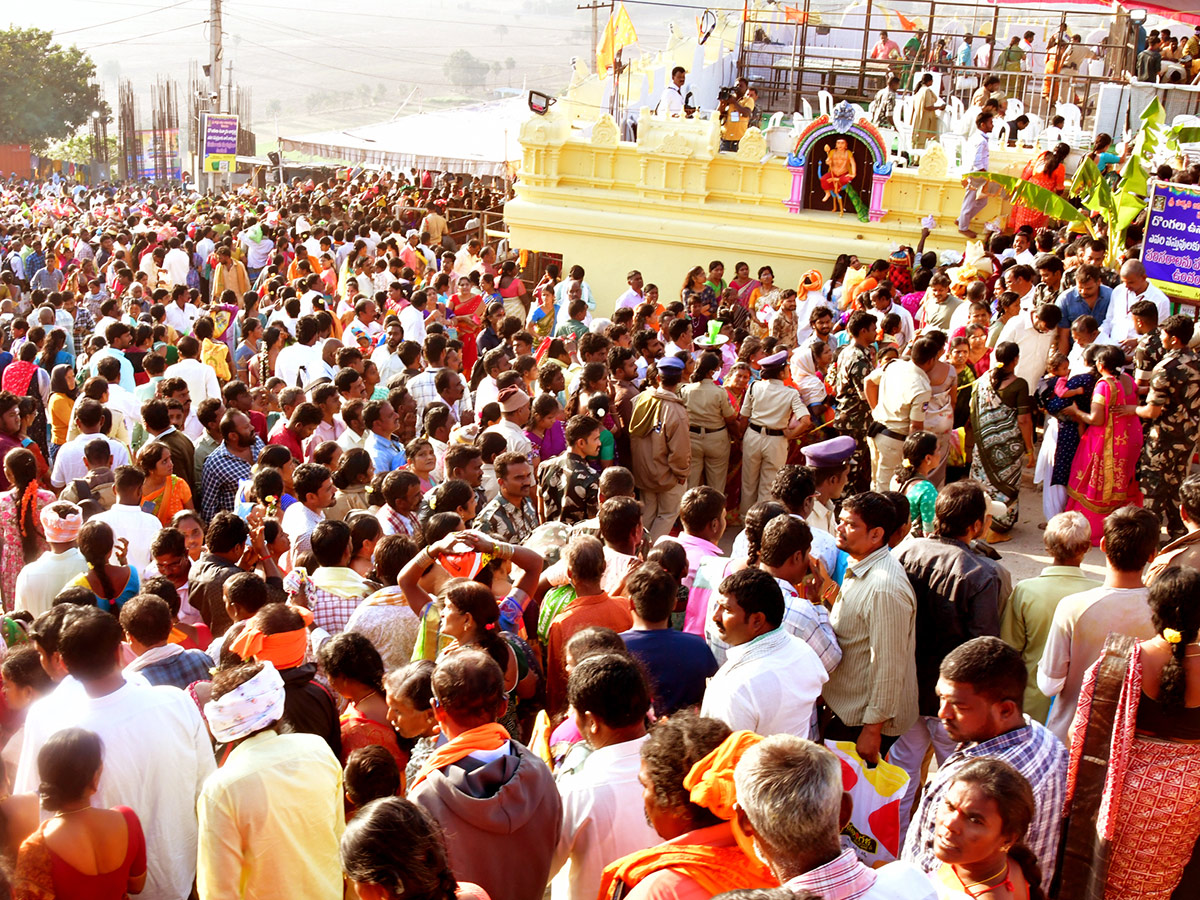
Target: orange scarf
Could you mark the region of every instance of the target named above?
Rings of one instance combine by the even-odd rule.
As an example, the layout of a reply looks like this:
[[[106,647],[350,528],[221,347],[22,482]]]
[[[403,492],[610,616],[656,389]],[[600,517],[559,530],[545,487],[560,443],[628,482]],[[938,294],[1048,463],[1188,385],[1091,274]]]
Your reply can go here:
[[[709,897],[737,888],[761,888],[778,887],[778,882],[768,868],[756,859],[749,858],[738,846],[680,845],[666,843],[631,854],[608,865],[604,871],[598,898],[602,900],[614,900],[621,884],[631,889],[651,874],[664,869],[670,869],[695,881]]]
[[[306,627],[288,632],[282,632],[268,635],[248,624],[228,648],[244,660],[254,659],[260,662],[269,661],[279,670],[294,668],[304,663],[307,654],[308,642],[308,633],[307,626],[312,624],[313,618],[311,611],[304,607],[290,606],[304,620]]]
[[[465,731],[434,751],[414,780],[410,791],[425,780],[431,772],[457,762],[477,751],[490,751],[498,749],[511,739],[508,731],[499,723],[491,723]]]

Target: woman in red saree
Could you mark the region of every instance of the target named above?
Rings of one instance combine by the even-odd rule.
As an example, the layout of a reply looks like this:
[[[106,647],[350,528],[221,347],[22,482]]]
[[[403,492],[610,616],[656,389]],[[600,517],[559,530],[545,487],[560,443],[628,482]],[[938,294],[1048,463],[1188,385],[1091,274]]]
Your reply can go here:
[[[470,279],[463,277],[458,280],[458,293],[450,296],[447,303],[448,311],[453,317],[453,327],[457,330],[458,338],[463,343],[462,358],[463,371],[472,373],[477,357],[477,337],[482,328],[483,311],[485,298],[482,294],[474,292]]]
[[[1136,477],[1136,469],[1143,442],[1141,421],[1135,413],[1138,395],[1133,379],[1121,371],[1127,358],[1119,346],[1105,346],[1096,355],[1096,363],[1100,378],[1094,390],[1091,411],[1086,414],[1071,410],[1063,412],[1087,427],[1082,436],[1071,467],[1072,472],[1067,489],[1069,499],[1067,509],[1081,511],[1091,524],[1094,544],[1098,544],[1102,535],[1104,518],[1117,509],[1129,505],[1141,506],[1143,501]]]
[[[1151,585],[1148,601],[1157,635],[1141,643],[1122,636],[1111,636],[1102,656],[1085,675],[1072,728],[1065,809],[1069,821],[1060,897],[1102,896],[1108,900],[1167,900],[1176,889],[1200,832],[1200,738],[1200,607],[1194,601],[1200,593],[1200,573],[1192,567],[1169,568]]]
[[[145,841],[138,816],[126,806],[109,809],[92,808],[91,801],[97,790],[102,759],[101,741],[95,733],[77,728],[64,729],[50,737],[37,755],[43,809],[55,813],[22,843],[18,854],[13,895],[18,900],[123,900],[130,893],[139,893],[145,885],[147,870]]]
[[[396,761],[399,772],[404,773],[409,756],[399,748],[396,734],[387,721],[387,705],[383,687],[384,668],[381,656],[369,639],[360,633],[347,631],[337,635],[323,645],[318,654],[320,665],[333,689],[349,703],[340,719],[343,766],[353,750],[370,745],[379,745],[388,750]]]
[[[714,895],[739,888],[765,888],[779,885],[769,868],[755,854],[749,838],[735,823],[733,771],[743,752],[762,738],[746,730],[731,734],[728,726],[718,720],[681,713],[658,722],[643,745],[640,778],[644,786],[645,816],[665,842],[614,861],[604,869],[599,896],[603,900],[707,900]]]
[[[755,290],[761,286],[761,282],[751,277],[748,263],[740,261],[735,264],[735,277],[730,281],[729,286],[735,293],[736,300],[744,308],[749,310],[751,297]]]
[[[1065,178],[1066,172],[1064,162],[1070,151],[1070,147],[1064,143],[1059,143],[1052,149],[1043,151],[1026,165],[1021,176],[1023,180],[1028,181],[1037,186],[1061,195],[1065,187]],[[1009,224],[1010,229],[1014,230],[1027,225],[1036,230],[1043,228],[1050,219],[1046,214],[1018,203],[1014,205]]]

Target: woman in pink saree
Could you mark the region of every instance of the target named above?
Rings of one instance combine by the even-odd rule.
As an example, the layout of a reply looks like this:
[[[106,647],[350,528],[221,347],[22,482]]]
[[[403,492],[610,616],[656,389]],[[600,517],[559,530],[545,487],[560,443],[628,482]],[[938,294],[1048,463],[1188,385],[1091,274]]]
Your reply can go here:
[[[1200,612],[1194,601],[1200,590],[1200,573],[1189,567],[1167,569],[1152,585],[1147,599],[1156,635],[1140,642],[1123,635],[1110,634],[1102,654],[1085,675],[1072,728],[1066,799],[1067,826],[1060,897],[1102,897],[1106,900],[1168,900],[1176,890],[1200,832],[1200,781],[1194,776],[1200,766],[1200,669],[1195,650],[1200,632]]]
[[[733,289],[738,303],[749,310],[751,296],[756,289],[760,287],[761,281],[751,278],[748,263],[740,261],[735,264],[735,275],[728,285]]]
[[[1082,512],[1091,524],[1094,544],[1098,544],[1103,531],[1103,520],[1116,509],[1129,505],[1142,506],[1143,500],[1136,478],[1136,467],[1144,439],[1140,419],[1135,415],[1137,393],[1133,378],[1121,372],[1126,360],[1123,350],[1117,346],[1105,346],[1095,356],[1100,379],[1094,390],[1090,413],[1073,412],[1070,416],[1086,427],[1072,463],[1072,472],[1067,489],[1069,499],[1067,509]]]

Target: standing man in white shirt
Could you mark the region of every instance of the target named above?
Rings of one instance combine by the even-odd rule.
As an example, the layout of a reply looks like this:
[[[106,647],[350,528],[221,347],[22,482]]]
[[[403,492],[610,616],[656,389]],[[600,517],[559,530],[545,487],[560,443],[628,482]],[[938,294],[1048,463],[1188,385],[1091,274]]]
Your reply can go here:
[[[315,316],[305,315],[297,320],[295,333],[296,343],[284,348],[276,359],[276,375],[284,381],[287,387],[305,387],[317,374],[321,360],[320,350],[315,346],[319,331],[319,322]]]
[[[431,321],[440,313],[434,313],[427,319],[425,315],[425,311],[431,299],[431,292],[436,303],[436,290],[430,289],[426,291],[415,291],[410,300],[410,304],[400,311],[399,318],[404,340],[411,341],[423,345],[427,334],[426,329],[427,321]]]
[[[829,676],[822,662],[809,645],[782,628],[785,611],[784,597],[773,575],[756,568],[743,569],[726,578],[719,587],[713,621],[723,641],[730,645],[725,663],[708,683],[700,714],[722,720],[734,730],[748,730],[765,735],[785,733],[803,737],[809,736],[814,706]]]
[[[1161,524],[1157,517],[1146,508],[1128,506],[1117,510],[1104,520],[1101,547],[1106,563],[1105,584],[1064,598],[1055,609],[1036,677],[1038,686],[1044,696],[1055,698],[1045,726],[1065,744],[1070,744],[1072,723],[1087,670],[1100,657],[1108,633],[1126,634],[1141,640],[1149,640],[1156,633],[1147,599],[1149,593],[1142,576],[1144,568],[1157,554]]]
[[[304,463],[294,469],[293,482],[297,502],[290,505],[282,517],[281,527],[291,540],[293,556],[311,549],[311,536],[315,526],[326,520],[324,510],[333,505],[335,490],[328,467],[314,463]]]
[[[201,346],[199,340],[189,335],[179,341],[178,348],[181,360],[165,370],[164,378],[181,378],[187,383],[191,400],[197,404],[206,399],[222,399],[219,383],[215,372],[212,367],[199,361]]]
[[[928,373],[937,362],[938,346],[929,336],[912,341],[910,360],[897,359],[885,369],[879,384],[877,401],[872,413],[874,421],[883,427],[877,433],[869,437],[872,460],[872,490],[879,492],[890,490],[892,478],[903,461],[903,446],[909,435],[924,429],[924,407],[933,395]]]
[[[22,793],[35,792],[38,784],[37,754],[53,734],[73,726],[97,733],[105,749],[103,769],[94,801],[97,807],[128,806],[137,814],[144,832],[148,873],[145,889],[137,896],[151,900],[173,900],[190,895],[197,868],[198,828],[196,804],[205,778],[215,770],[211,740],[196,705],[185,692],[169,687],[150,687],[127,680],[122,673],[120,647],[124,635],[116,616],[93,607],[77,607],[64,617],[57,648],[64,666],[77,683],[76,692],[68,702],[36,703],[30,707],[16,780]]]
[[[993,128],[993,115],[988,112],[980,112],[975,119],[976,129],[968,140],[963,156],[963,165],[967,172],[986,171],[990,162],[989,136]],[[979,180],[970,180],[964,176],[962,183],[965,190],[963,202],[958,222],[959,232],[965,236],[974,239],[978,234],[970,229],[971,222],[986,206],[993,192],[988,189],[990,182]]]
[[[187,252],[183,249],[179,237],[172,237],[169,242],[169,249],[164,258],[163,267],[171,284],[176,286],[181,285],[186,286],[188,272],[190,268],[190,259]]]
[[[1019,43],[1019,47],[1024,53],[1021,63],[1022,70],[1026,72],[1031,72],[1035,71],[1034,64],[1034,51],[1033,42],[1036,36],[1034,31],[1025,31]]]
[[[275,245],[271,237],[270,229],[264,224],[259,224],[252,218],[247,224],[247,228],[239,236],[239,240],[247,250],[246,265],[247,273],[250,283],[254,284],[262,270],[270,264]],[[260,236],[258,240],[254,240],[254,234],[257,230]]]
[[[162,528],[162,524],[156,516],[144,511],[141,507],[142,491],[146,475],[137,467],[128,465],[116,467],[114,483],[115,502],[111,508],[94,516],[96,520],[107,523],[116,535],[127,540],[128,562],[140,572],[145,570],[151,559],[150,546]]]
[[[374,301],[363,297],[356,302],[354,309],[355,318],[348,323],[344,331],[343,342],[346,347],[362,347],[364,337],[367,347],[372,347],[377,337],[382,331],[382,327],[377,320],[378,316],[378,310]]]
[[[645,721],[651,705],[651,692],[641,668],[630,656],[606,653],[585,659],[573,669],[568,684],[569,712],[592,752],[585,767],[564,777],[558,784],[563,803],[563,822],[551,870],[557,873],[551,882],[551,900],[596,900],[604,868],[616,860],[661,842],[657,832],[647,823],[644,813],[643,790],[638,777],[641,764],[640,750],[647,740]]]
[[[371,354],[371,359],[376,365],[379,371],[380,382],[386,386],[392,377],[403,372],[407,368],[400,355],[400,346],[404,339],[403,329],[397,317],[389,316],[386,323],[386,339]]]
[[[686,96],[684,88],[687,73],[685,68],[681,66],[676,66],[672,69],[671,82],[663,91],[655,109],[656,114],[665,117],[690,117],[695,109],[686,105]]]
[[[39,515],[48,548],[39,558],[25,565],[18,574],[15,586],[15,598],[4,598],[17,610],[29,611],[35,618],[52,609],[56,595],[77,576],[86,573],[88,564],[77,547],[77,538],[83,522],[82,510],[71,502],[60,500],[43,507]]]
[[[80,432],[79,436],[63,445],[57,453],[51,475],[51,487],[61,489],[74,479],[85,477],[88,471],[84,461],[84,449],[91,440],[103,440],[109,445],[114,465],[130,465],[130,455],[124,445],[100,433],[103,417],[103,405],[97,401],[89,398],[81,402],[75,412],[75,420]]]
[[[1014,370],[1016,376],[1025,380],[1027,385],[1037,385],[1046,370],[1048,356],[1057,339],[1057,328],[1062,318],[1062,310],[1056,305],[1047,303],[1027,312],[1021,311],[1004,325],[997,340],[997,345],[1010,341],[1016,343],[1020,349],[1020,355]]]
[[[973,62],[975,67],[986,71],[991,68],[992,57],[994,48],[994,36],[990,35],[985,35],[979,46],[974,50],[973,57]]]
[[[510,386],[499,392],[498,399],[501,410],[501,420],[486,430],[503,435],[507,445],[507,451],[519,453],[535,464],[533,445],[525,433],[524,426],[528,423],[531,409],[531,398],[517,386]]]
[[[172,290],[172,299],[165,309],[165,318],[166,324],[181,336],[190,334],[194,323],[200,314],[198,308],[190,302],[188,289],[185,283],[177,283]]]
[[[1130,310],[1135,303],[1144,300],[1154,303],[1158,310],[1159,322],[1164,321],[1170,314],[1170,302],[1161,290],[1149,282],[1143,263],[1139,259],[1126,260],[1120,270],[1121,284],[1113,289],[1106,316],[1101,324],[1101,334],[1112,343],[1119,344],[1128,354],[1136,345],[1138,338]]]
[[[616,308],[635,308],[644,301],[644,281],[641,271],[633,270],[628,273],[627,278],[628,289],[616,300]]]

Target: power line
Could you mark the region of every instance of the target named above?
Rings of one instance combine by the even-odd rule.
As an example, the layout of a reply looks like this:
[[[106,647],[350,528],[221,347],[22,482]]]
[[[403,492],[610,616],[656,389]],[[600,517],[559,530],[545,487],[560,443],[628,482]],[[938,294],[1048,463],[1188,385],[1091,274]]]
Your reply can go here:
[[[133,14],[124,17],[95,24],[67,30],[54,32],[56,37],[88,30],[126,21],[143,16],[161,12],[181,6],[193,0],[179,0],[179,2]],[[138,35],[139,38],[145,35]]]
[[[225,15],[234,17],[244,21],[270,27],[276,30],[281,29],[302,38],[314,43],[313,35],[300,29],[261,19],[239,12],[231,12],[225,11]],[[399,61],[395,54],[374,53],[353,45],[338,43],[324,37],[320,42],[336,49],[352,52],[356,55],[385,60],[395,63]],[[404,56],[409,57],[423,55],[438,59],[444,59],[446,54],[424,53],[420,51],[406,50]]]
[[[702,4],[695,4],[664,2],[664,0],[621,0],[631,5],[641,5],[691,10],[701,12],[707,10],[715,12],[736,12],[740,13],[744,11],[743,6],[729,7],[706,6]]]
[[[206,24],[207,19],[154,32],[144,33],[139,34],[126,38],[103,42],[80,48],[81,50],[88,51],[100,47],[136,41],[145,38],[195,27]]]
[[[472,25],[496,29],[502,26],[511,30],[544,31],[553,32],[561,35],[566,27],[527,25],[515,23],[510,21],[498,22],[492,22],[473,20],[465,22],[460,19],[444,19],[425,16],[420,21],[436,24],[446,24],[459,26]],[[354,16],[367,17],[379,22],[395,17],[384,17],[377,13],[371,13],[347,11],[337,11],[336,17]],[[256,10],[261,9],[278,9],[294,13],[298,11],[295,6],[264,4],[255,2],[252,7]],[[271,23],[272,27],[277,27],[276,23]]]

